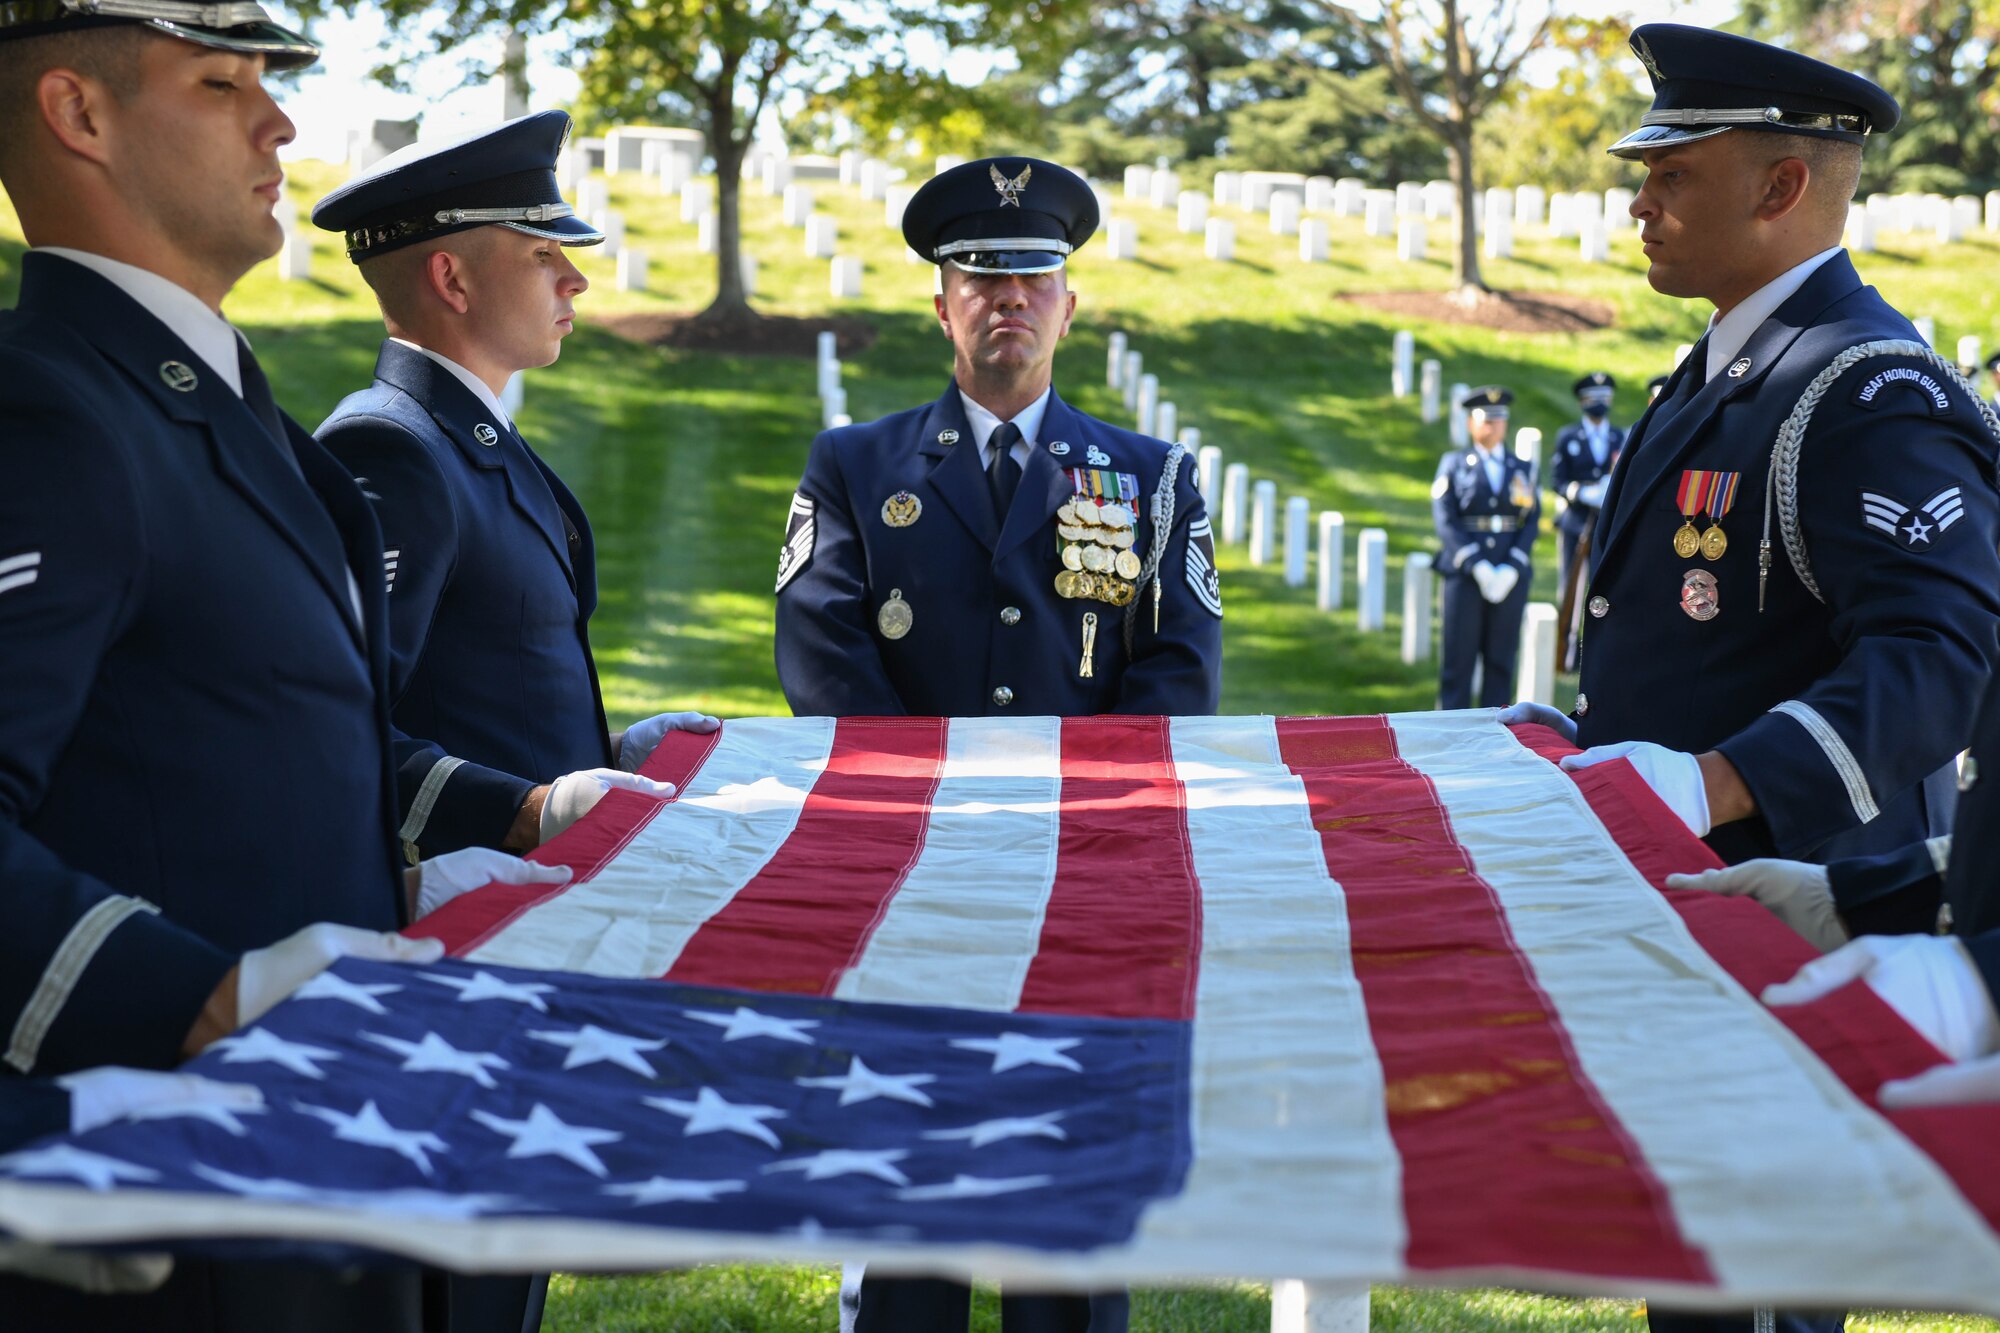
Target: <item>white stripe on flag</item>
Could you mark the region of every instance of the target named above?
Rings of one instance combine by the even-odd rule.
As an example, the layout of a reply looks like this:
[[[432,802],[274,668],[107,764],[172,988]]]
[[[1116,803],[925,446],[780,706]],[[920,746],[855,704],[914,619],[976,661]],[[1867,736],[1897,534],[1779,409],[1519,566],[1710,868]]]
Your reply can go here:
[[[1182,1194],[1148,1207],[1135,1238],[1153,1264],[1183,1271],[1273,1275],[1308,1271],[1318,1278],[1370,1277],[1400,1270],[1405,1241],[1400,1162],[1388,1129],[1383,1077],[1349,950],[1350,933],[1341,890],[1330,878],[1302,784],[1281,761],[1274,723],[1269,717],[1174,718],[1171,752],[1186,798],[1188,836],[1201,891],[1202,944],[1192,1056],[1193,1162]]]
[[[2000,1246],[1941,1170],[1865,1104],[1697,945],[1672,907],[1646,883],[1600,825],[1572,780],[1499,727],[1466,727],[1466,714],[1436,713],[1392,716],[1399,753],[1433,781],[1461,845],[1503,906],[1510,929],[1552,1004],[1583,1068],[1670,1195],[1683,1236],[1706,1251],[1722,1289],[1770,1302],[1836,1306],[1891,1290],[1926,1291],[1938,1308],[1969,1308],[1989,1299]],[[1555,874],[1548,849],[1561,846],[1568,853]]]
[[[668,970],[693,934],[763,867],[793,831],[806,798],[828,762],[835,732],[833,718],[731,720],[715,749],[675,803],[649,822],[599,874],[529,911],[468,956],[475,961],[627,977],[658,977]]]
[[[956,719],[950,722],[941,780],[933,800],[921,853],[875,929],[860,961],[841,978],[834,994],[843,999],[1010,1011],[1017,1007],[1024,979],[1035,954],[1056,869],[1061,728],[1058,717],[1013,719]]]

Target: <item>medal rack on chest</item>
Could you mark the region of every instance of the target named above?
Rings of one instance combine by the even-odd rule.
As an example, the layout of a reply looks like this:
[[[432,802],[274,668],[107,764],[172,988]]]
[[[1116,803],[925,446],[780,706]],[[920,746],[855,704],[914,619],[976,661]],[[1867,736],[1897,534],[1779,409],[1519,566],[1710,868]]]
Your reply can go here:
[[[1143,565],[1136,551],[1136,506],[1140,490],[1135,474],[1107,472],[1096,468],[1068,468],[1075,491],[1057,510],[1057,552],[1061,566],[1053,581],[1056,592],[1065,599],[1098,601],[1121,609],[1134,602]],[[1081,678],[1093,678],[1098,613],[1086,610],[1081,619],[1082,653],[1078,672]]]

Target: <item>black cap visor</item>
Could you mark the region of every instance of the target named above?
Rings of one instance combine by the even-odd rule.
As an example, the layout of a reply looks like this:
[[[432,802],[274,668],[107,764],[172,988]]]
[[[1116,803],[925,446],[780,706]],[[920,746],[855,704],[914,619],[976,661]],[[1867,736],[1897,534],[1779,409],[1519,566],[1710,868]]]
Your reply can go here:
[[[144,20],[144,25],[165,35],[197,45],[244,55],[263,55],[267,70],[289,70],[307,67],[319,60],[320,50],[302,35],[271,22],[248,23],[220,29],[207,28],[160,19]]]
[[[606,238],[604,233],[580,217],[573,215],[541,222],[504,222],[496,224],[533,236],[555,241],[565,246],[589,246],[603,243]]]
[[[1048,250],[973,250],[938,256],[938,263],[949,262],[966,272],[982,274],[1031,274],[1057,271],[1066,268],[1066,255]]]
[[[1640,161],[1646,152],[1692,143],[1719,135],[1734,127],[1726,125],[1699,127],[1653,125],[1642,127],[1623,137],[1605,151],[1624,160]]]

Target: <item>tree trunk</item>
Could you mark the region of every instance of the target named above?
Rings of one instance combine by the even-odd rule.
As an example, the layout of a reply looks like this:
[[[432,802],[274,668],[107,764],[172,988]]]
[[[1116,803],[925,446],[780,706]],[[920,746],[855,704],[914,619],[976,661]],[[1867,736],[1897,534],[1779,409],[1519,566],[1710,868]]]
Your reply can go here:
[[[701,323],[737,327],[754,323],[759,319],[748,303],[742,278],[740,208],[742,164],[747,144],[737,134],[733,80],[718,80],[719,92],[710,100],[710,138],[717,169],[717,206],[716,239],[718,290],[712,303],[696,317]]]
[[[1474,138],[1470,125],[1458,127],[1446,139],[1458,201],[1458,242],[1454,259],[1455,299],[1466,305],[1475,305],[1490,292],[1483,279],[1480,267],[1477,202],[1474,168]]]

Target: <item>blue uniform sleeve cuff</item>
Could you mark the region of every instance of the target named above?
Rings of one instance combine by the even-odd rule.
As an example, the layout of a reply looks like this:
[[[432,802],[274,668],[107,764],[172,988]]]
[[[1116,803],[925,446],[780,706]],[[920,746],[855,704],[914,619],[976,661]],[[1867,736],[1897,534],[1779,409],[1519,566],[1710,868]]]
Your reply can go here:
[[[151,912],[132,914],[102,941],[69,991],[41,1043],[34,1066],[36,1074],[59,1074],[103,1064],[165,1070],[181,1063],[183,1042],[215,989],[239,958]]]

